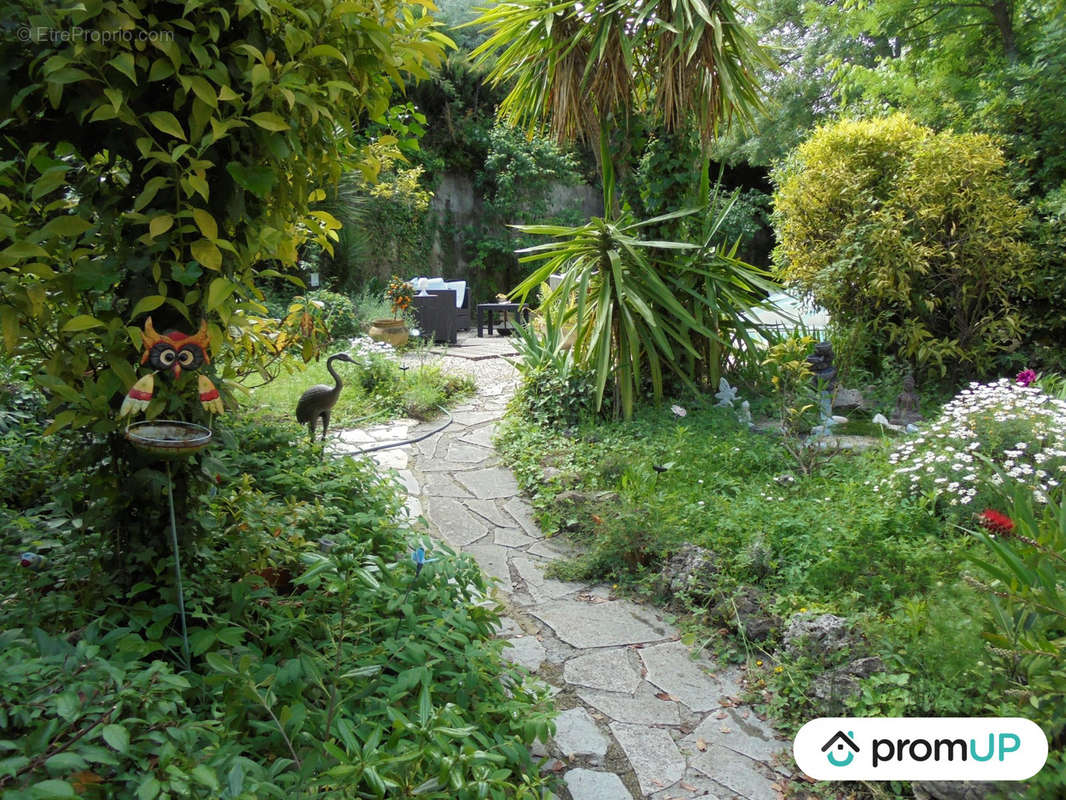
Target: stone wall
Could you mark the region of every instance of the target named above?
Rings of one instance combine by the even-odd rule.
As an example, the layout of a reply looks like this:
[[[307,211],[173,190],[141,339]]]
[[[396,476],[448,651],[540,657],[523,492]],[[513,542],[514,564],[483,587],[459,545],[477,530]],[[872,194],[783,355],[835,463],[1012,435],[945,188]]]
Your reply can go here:
[[[433,244],[427,274],[444,275],[450,278],[471,279],[468,268],[469,259],[458,235],[442,235],[442,231],[459,231],[465,226],[477,222],[482,214],[482,203],[469,177],[461,173],[445,173],[441,176],[428,212],[436,217],[436,235]],[[599,189],[585,185],[556,184],[551,190],[548,201],[549,215],[575,211],[580,219],[602,215],[602,197]],[[540,220],[514,220],[516,224],[536,223]]]

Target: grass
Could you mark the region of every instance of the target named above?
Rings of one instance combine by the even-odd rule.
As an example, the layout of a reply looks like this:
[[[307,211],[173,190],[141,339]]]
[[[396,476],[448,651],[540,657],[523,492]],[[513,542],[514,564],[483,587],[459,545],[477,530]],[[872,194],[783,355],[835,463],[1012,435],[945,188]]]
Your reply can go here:
[[[624,510],[649,509],[656,528],[638,559],[604,535],[608,522],[619,517],[618,508],[603,510],[604,528],[586,527],[575,534],[590,544],[589,555],[568,566],[572,571],[606,571],[608,577],[628,583],[638,591],[667,554],[686,541],[715,550],[722,565],[721,590],[728,593],[742,586],[756,586],[772,597],[772,610],[785,615],[801,607],[833,607],[847,611],[889,611],[900,593],[921,592],[954,572],[960,538],[911,502],[888,504],[870,488],[888,467],[880,448],[861,455],[839,455],[817,474],[805,479],[788,463],[789,456],[771,435],[744,431],[723,408],[689,408],[688,416],[680,421],[667,410],[645,410],[629,423],[606,423],[585,429],[571,439],[510,420],[500,444],[533,494],[548,528],[566,523],[553,500],[563,484],[540,479],[545,465],[564,471],[564,483],[589,490],[617,492]],[[626,570],[625,564],[641,564],[638,570]]]
[[[333,385],[333,380],[326,370],[326,362],[324,358],[320,361],[298,366],[291,374],[282,373],[274,381],[250,390],[244,402],[248,408],[268,410],[289,420],[295,420],[295,411],[298,400],[305,390],[316,384]],[[343,362],[335,362],[335,369],[341,377],[344,385],[331,416],[331,427],[351,427],[371,415],[385,415],[389,413],[389,408],[382,408],[380,403],[360,385],[358,366]]]
[[[377,355],[358,364],[337,361],[333,364],[344,385],[331,415],[330,429],[352,427],[372,419],[381,420],[402,416],[429,419],[437,415],[440,407],[454,403],[474,392],[475,384],[468,376],[447,372],[435,360],[402,370],[396,356]],[[305,365],[297,363],[292,373],[283,373],[272,382],[250,390],[245,403],[248,408],[269,410],[285,419],[294,420],[296,404],[304,391],[317,384],[334,385],[324,359]]]

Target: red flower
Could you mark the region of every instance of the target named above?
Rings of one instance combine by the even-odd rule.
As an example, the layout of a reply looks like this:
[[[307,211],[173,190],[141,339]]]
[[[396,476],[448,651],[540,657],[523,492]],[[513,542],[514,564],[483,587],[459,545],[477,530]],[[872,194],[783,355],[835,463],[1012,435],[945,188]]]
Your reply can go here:
[[[979,525],[989,531],[996,534],[1005,535],[1009,534],[1014,528],[1014,522],[1010,517],[1000,512],[993,509],[987,509],[976,515],[976,519]]]

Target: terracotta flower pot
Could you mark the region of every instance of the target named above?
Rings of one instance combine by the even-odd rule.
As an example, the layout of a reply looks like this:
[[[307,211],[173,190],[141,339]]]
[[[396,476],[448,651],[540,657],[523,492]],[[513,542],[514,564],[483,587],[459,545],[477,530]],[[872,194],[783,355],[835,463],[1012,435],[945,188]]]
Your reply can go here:
[[[390,319],[373,320],[368,332],[369,337],[374,340],[388,343],[394,347],[400,347],[407,343],[409,336],[404,320]]]

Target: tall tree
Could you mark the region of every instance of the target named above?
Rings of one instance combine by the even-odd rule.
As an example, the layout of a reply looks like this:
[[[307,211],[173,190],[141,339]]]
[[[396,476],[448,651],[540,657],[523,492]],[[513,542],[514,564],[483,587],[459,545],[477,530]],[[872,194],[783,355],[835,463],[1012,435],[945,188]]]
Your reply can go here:
[[[694,128],[707,146],[725,122],[750,120],[761,104],[757,68],[771,62],[741,21],[738,7],[726,0],[709,3],[699,0],[606,0],[590,5],[580,0],[514,0],[488,9],[478,20],[492,33],[471,55],[489,68],[490,81],[511,87],[499,108],[504,120],[533,132],[546,126],[559,141],[581,139],[597,145],[603,181],[605,217],[578,227],[528,226],[523,231],[555,237],[559,241],[527,249],[523,262],[541,264],[514,292],[523,299],[553,272],[563,273],[562,283],[542,300],[544,306],[558,310],[555,318],[574,327],[573,357],[596,370],[598,408],[608,385],[612,386],[615,410],[629,417],[644,380],[650,380],[656,400],[663,396],[663,370],[670,370],[691,387],[696,376],[694,365],[710,349],[719,354],[729,348],[731,334],[744,335],[744,314],[759,298],[764,285],[759,274],[716,246],[717,220],[710,220],[705,236],[696,244],[644,239],[648,228],[694,212],[689,208],[637,222],[616,198],[615,173],[625,149],[611,149],[613,133],[624,142],[634,113],[642,113],[669,134]]]
[[[861,39],[888,45],[874,50],[873,63],[844,55],[837,61],[840,100],[852,111],[880,114],[885,107],[900,109],[932,127],[998,134],[1005,138],[1010,159],[1021,168],[1019,176],[1033,182],[1033,192],[1043,194],[1066,180],[1066,107],[1061,86],[1066,73],[1066,3],[1041,0],[975,0],[969,3],[944,0],[870,0],[858,10],[837,4],[821,7],[820,14],[828,24],[841,27]]]

